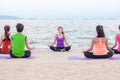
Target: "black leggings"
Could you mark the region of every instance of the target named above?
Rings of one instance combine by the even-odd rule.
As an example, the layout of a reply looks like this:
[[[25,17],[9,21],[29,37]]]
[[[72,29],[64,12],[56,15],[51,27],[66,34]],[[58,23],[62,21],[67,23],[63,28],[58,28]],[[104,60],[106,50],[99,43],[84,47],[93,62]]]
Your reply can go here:
[[[18,57],[12,54],[12,50],[11,49],[9,53],[12,58],[27,58],[31,56],[31,51],[30,50],[26,50],[25,53],[26,54],[22,57]]]
[[[109,58],[113,56],[113,53],[112,52],[108,52],[107,55],[100,55],[96,56],[98,55],[93,55],[93,52],[85,52],[84,55],[85,57],[90,58]]]
[[[68,51],[72,48],[70,46],[64,47],[58,47],[50,46],[50,49],[54,51],[61,51],[63,49],[66,51]]]
[[[119,52],[117,49],[111,49],[113,50],[115,54],[120,54],[120,50]]]

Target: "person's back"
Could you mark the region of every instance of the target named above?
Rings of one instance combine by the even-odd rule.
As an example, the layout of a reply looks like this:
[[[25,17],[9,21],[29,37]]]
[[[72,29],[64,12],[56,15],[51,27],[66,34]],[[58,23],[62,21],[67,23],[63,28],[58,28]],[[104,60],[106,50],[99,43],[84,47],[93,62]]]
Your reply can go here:
[[[113,56],[113,52],[112,51],[109,47],[108,45],[108,41],[106,37],[105,36],[104,32],[103,27],[102,25],[97,25],[96,29],[97,35],[96,37],[92,39],[90,48],[88,50],[84,51],[83,52],[85,57],[90,58],[109,58]],[[88,52],[91,51],[92,51],[93,49],[93,52]]]
[[[31,51],[29,51],[35,49],[30,47],[29,48],[28,42],[27,35],[26,37],[23,33],[22,35],[23,28],[24,30],[24,25],[20,23],[19,22],[16,26],[17,32],[16,34],[12,36],[12,50],[10,50],[10,56],[13,58],[26,58],[31,56]],[[30,50],[25,50],[25,45],[27,49],[28,49]]]
[[[94,41],[95,39],[94,43],[95,41],[94,45],[94,49],[93,54],[96,55],[106,55],[107,53],[106,45],[105,42],[106,44],[106,39],[104,38],[95,38]]]
[[[1,40],[0,43],[2,47],[1,49],[1,53],[4,54],[9,54],[9,51],[11,47],[11,43],[10,34],[10,26],[9,25],[5,25],[4,27],[4,31],[5,31],[4,35],[1,36]]]
[[[16,34],[12,36],[12,47],[13,55],[20,57],[24,56],[25,52],[25,50],[24,52],[26,41],[25,43],[26,39],[26,36],[24,34],[20,33],[16,33]]]
[[[11,46],[11,41],[3,41],[2,43],[2,47],[1,52],[4,54],[8,54]]]

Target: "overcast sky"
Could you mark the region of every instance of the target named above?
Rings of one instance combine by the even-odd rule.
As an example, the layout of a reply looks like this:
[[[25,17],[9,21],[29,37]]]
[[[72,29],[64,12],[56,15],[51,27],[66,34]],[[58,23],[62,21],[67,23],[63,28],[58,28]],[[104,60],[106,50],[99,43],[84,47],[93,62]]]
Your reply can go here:
[[[11,15],[26,18],[57,18],[120,18],[120,0],[0,0],[0,15]]]

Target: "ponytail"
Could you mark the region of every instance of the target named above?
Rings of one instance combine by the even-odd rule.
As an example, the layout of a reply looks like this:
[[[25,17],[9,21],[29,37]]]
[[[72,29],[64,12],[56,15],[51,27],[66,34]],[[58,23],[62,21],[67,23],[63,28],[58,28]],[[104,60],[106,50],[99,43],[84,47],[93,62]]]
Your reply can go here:
[[[103,26],[101,25],[97,25],[96,29],[97,33],[97,37],[105,37],[105,32],[104,34]]]
[[[64,35],[64,32],[61,33]]]
[[[10,26],[9,25],[5,25],[4,29],[5,33],[5,39],[3,40],[8,41],[10,40],[9,35],[9,33],[8,33],[10,30]]]

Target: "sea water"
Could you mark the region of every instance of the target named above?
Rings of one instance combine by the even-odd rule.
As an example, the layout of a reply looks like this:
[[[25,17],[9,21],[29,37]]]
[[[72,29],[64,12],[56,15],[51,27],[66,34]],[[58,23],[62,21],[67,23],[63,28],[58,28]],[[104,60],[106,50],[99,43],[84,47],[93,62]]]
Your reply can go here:
[[[61,26],[64,28],[64,32],[67,38],[67,41],[72,45],[72,49],[78,49],[87,48],[89,47],[91,43],[91,39],[96,36],[96,26],[99,25],[103,25],[106,37],[107,37],[109,41],[109,45],[112,46],[114,43],[115,34],[119,32],[118,27],[120,23],[120,20],[0,20],[0,33],[1,35],[4,34],[4,25],[10,25],[11,27],[11,35],[15,34],[16,32],[16,25],[17,23],[21,23],[25,26],[24,29],[23,33],[26,34],[29,40],[30,45],[35,47],[37,51],[38,50],[45,50],[49,48],[48,45],[48,44],[52,43],[56,34],[58,33],[57,30],[58,27]]]

